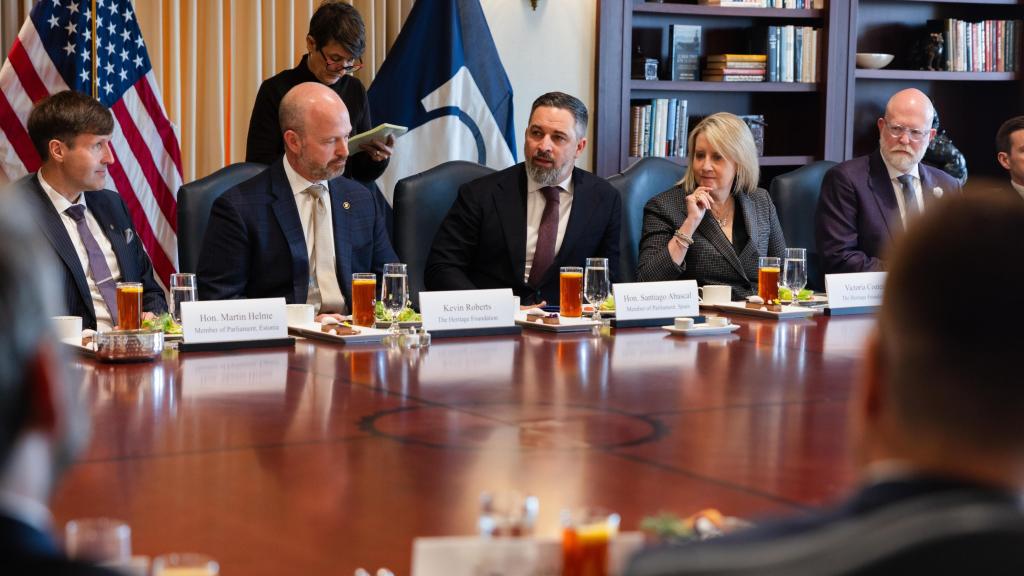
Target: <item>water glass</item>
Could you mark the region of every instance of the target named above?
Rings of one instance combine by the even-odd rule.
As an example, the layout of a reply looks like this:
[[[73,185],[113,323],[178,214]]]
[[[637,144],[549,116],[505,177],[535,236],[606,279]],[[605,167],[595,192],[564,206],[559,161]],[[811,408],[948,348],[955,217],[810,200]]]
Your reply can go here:
[[[587,258],[586,261],[584,281],[584,296],[587,300],[594,308],[594,320],[600,321],[600,307],[608,297],[611,291],[610,279],[607,258]]]
[[[192,302],[197,300],[197,284],[196,275],[191,273],[175,273],[170,276],[171,315],[175,322],[181,324],[181,303],[186,302]]]
[[[384,265],[381,298],[384,305],[392,315],[392,324],[390,328],[391,335],[398,335],[400,330],[398,316],[406,306],[409,297],[408,288],[407,265],[403,263],[389,263]]]
[[[108,518],[87,518],[71,520],[65,526],[65,551],[69,558],[94,563],[112,563],[129,561],[131,557],[131,530],[128,524],[119,520]]]
[[[157,557],[153,563],[152,576],[219,576],[219,564],[213,559],[203,554],[189,553],[174,553]]]
[[[790,290],[792,294],[792,300],[796,303],[799,292],[804,289],[807,282],[807,272],[806,249],[802,248],[787,248],[785,252],[781,285]]]

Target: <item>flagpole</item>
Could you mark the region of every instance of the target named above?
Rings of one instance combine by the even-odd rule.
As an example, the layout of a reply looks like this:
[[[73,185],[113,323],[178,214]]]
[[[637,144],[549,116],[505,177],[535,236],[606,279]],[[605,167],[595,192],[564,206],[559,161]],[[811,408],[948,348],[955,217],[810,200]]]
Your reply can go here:
[[[92,73],[91,78],[92,98],[98,99],[97,64],[97,0],[91,0],[91,11],[92,15],[91,22],[92,31],[91,40],[91,59]]]

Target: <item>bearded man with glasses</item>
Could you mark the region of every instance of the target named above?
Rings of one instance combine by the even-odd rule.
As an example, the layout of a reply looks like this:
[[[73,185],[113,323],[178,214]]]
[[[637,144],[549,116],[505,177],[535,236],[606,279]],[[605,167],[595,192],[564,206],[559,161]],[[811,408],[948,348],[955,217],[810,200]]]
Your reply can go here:
[[[827,172],[823,180],[815,218],[817,248],[821,254],[824,274],[885,270],[884,252],[889,243],[903,232],[933,202],[947,195],[961,193],[961,187],[957,180],[939,169],[922,164],[921,160],[936,132],[931,126],[935,111],[930,99],[918,89],[907,89],[894,94],[887,103],[883,117],[876,120],[879,131],[879,149],[868,156],[859,157],[839,164]]]
[[[373,128],[366,90],[360,80],[351,75],[363,67],[361,57],[366,45],[364,22],[357,10],[349,4],[335,0],[326,0],[312,15],[306,40],[307,52],[295,68],[285,70],[263,82],[259,90],[251,116],[247,140],[246,161],[270,165],[283,156],[285,149],[279,117],[279,106],[286,93],[292,88],[304,82],[318,82],[327,86],[338,94],[349,111],[353,135]],[[375,141],[363,146],[361,150],[352,151],[344,175],[368,186],[385,171],[393,150],[393,137],[385,141]],[[385,201],[377,192],[378,203]]]

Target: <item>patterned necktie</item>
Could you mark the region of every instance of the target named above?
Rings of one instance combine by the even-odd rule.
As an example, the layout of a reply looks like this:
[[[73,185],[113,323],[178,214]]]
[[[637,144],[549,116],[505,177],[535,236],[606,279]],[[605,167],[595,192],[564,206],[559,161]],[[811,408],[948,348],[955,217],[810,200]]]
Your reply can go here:
[[[537,289],[554,260],[559,221],[559,200],[560,187],[554,186],[549,186],[539,189],[545,198],[545,205],[542,215],[530,273],[527,285]]]
[[[80,238],[86,250],[89,264],[89,273],[100,292],[101,296],[111,315],[112,324],[116,327],[118,323],[116,300],[116,284],[102,251],[97,241],[88,226],[85,216],[86,205],[74,204],[64,211],[75,221]]]
[[[311,197],[313,204],[312,216],[313,238],[313,247],[309,264],[310,270],[310,285],[306,302],[314,305],[316,313],[336,312],[343,313],[344,299],[339,285],[335,268],[335,252],[334,239],[327,212],[326,203],[329,197],[328,192],[324,186],[316,184],[303,191]]]
[[[908,218],[918,214],[920,212],[920,208],[916,202],[913,184],[913,177],[908,174],[902,174],[896,178],[901,184],[904,201],[905,211]]]

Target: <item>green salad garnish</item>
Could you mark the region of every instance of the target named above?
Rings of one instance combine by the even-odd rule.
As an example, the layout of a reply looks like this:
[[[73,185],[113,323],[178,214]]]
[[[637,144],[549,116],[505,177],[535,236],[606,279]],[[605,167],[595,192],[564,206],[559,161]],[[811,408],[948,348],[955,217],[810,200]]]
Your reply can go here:
[[[813,295],[813,291],[809,289],[803,289],[798,292],[796,300],[799,301],[807,301],[812,299]],[[779,298],[782,300],[792,301],[792,291],[785,287],[779,286]]]
[[[614,296],[609,296],[606,300],[601,303],[600,308],[601,311],[615,311],[615,305]]]
[[[142,321],[142,328],[150,330],[158,330],[168,334],[182,334],[182,327],[174,321],[169,313],[164,313],[152,319],[146,319]]]
[[[398,314],[397,322],[418,322],[422,321],[422,317],[420,313],[415,312],[411,307],[407,306]],[[377,301],[375,305],[375,319],[379,322],[393,322],[390,310],[386,309],[382,301]]]

